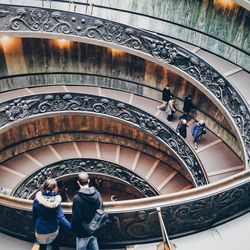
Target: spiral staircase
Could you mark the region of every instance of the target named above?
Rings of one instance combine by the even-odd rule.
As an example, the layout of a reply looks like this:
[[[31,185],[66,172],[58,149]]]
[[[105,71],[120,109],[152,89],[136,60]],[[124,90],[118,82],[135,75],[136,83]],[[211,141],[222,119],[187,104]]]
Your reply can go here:
[[[183,25],[161,18],[152,11],[149,16],[147,6],[134,5],[130,2],[119,5],[115,0],[112,6],[101,1],[89,3],[58,1],[32,1],[28,3],[22,0],[8,3],[0,1],[0,29],[1,33],[0,56],[2,67],[0,71],[0,185],[0,221],[1,241],[10,249],[30,249],[33,241],[34,237],[31,215],[32,197],[48,177],[56,178],[62,184],[73,179],[79,171],[87,171],[94,179],[100,177],[103,184],[105,208],[110,215],[111,223],[98,237],[102,249],[123,249],[133,245],[135,249],[156,249],[163,238],[172,249],[197,249],[188,241],[188,237],[202,245],[213,235],[213,249],[224,249],[226,243],[219,238],[226,226],[244,228],[244,220],[248,221],[249,201],[249,159],[250,97],[249,50],[245,49],[250,41],[246,38],[244,47]],[[188,122],[189,127],[187,139],[178,136],[175,130],[182,112],[183,99],[189,92],[193,95],[195,108]],[[177,111],[171,124],[167,121],[165,112],[156,109],[161,100],[161,88],[168,82],[176,101]],[[198,119],[206,120],[207,134],[200,139],[198,150],[193,147],[191,130]],[[236,1],[240,5],[225,13],[241,14],[249,19],[248,2]],[[74,244],[73,236],[62,232],[62,245],[71,248]],[[69,220],[71,213],[71,198],[62,205]],[[193,32],[199,35],[204,44],[191,39],[185,32]],[[182,39],[177,31],[175,35],[166,29],[175,26],[184,32]],[[213,46],[209,47],[209,42],[213,41],[231,53],[225,53]],[[247,249],[247,237],[245,237],[241,249]],[[207,10],[213,12],[207,0]],[[109,200],[115,195],[116,201]]]

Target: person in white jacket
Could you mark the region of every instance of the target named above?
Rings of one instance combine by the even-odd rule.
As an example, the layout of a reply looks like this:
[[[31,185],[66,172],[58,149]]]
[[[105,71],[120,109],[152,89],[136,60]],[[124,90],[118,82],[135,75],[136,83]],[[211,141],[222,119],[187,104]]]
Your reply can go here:
[[[166,112],[165,110],[167,116],[167,120],[170,122],[172,122],[174,113],[176,112],[175,104],[175,100],[174,97],[171,97],[171,98],[168,103],[166,108]]]

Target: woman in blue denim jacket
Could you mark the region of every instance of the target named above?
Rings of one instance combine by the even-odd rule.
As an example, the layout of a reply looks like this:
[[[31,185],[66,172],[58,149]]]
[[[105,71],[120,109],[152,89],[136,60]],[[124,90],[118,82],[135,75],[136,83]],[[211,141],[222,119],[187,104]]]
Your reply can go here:
[[[40,250],[46,250],[47,245],[51,245],[53,250],[59,250],[59,244],[57,238],[59,231],[59,225],[70,231],[71,229],[71,225],[64,215],[61,205],[61,196],[57,194],[58,189],[56,179],[48,179],[44,184],[42,190],[37,193],[33,203],[33,207],[32,211],[35,228],[35,234],[37,242],[40,244]]]

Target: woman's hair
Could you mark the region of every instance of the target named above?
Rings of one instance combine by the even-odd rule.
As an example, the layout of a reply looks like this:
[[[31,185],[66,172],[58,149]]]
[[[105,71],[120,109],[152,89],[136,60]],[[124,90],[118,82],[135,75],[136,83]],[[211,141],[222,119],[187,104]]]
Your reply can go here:
[[[47,179],[43,185],[42,191],[50,191],[57,192],[58,190],[57,181],[54,179]]]

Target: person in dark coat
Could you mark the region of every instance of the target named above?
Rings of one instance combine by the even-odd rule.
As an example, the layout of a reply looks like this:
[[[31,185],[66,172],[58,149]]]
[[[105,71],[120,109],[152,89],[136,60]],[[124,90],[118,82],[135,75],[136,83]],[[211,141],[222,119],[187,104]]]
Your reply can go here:
[[[161,105],[157,106],[158,109],[166,111],[165,110],[168,103],[171,98],[172,94],[171,96],[170,88],[169,86],[165,86],[165,87],[162,91],[162,99],[163,103]]]
[[[201,134],[205,134],[206,133],[205,122],[202,120],[200,120],[200,121],[196,123],[194,127],[192,133],[192,135],[194,139],[193,143],[194,142],[195,149],[197,150],[198,146],[197,147],[198,139],[203,135]]]
[[[77,184],[79,185],[80,189],[74,197],[73,201],[72,214],[72,229],[76,236],[76,249],[79,250],[91,249],[92,250],[99,250],[97,239],[96,237],[87,233],[82,224],[83,222],[88,223],[91,221],[97,209],[102,206],[102,201],[100,193],[96,189],[95,187],[89,187],[89,175],[85,172],[80,172],[78,176]]]
[[[190,112],[191,112],[194,106],[193,105],[192,101],[192,97],[193,96],[189,95],[184,99],[183,111],[184,113],[183,118],[186,119],[190,116]]]
[[[65,217],[61,205],[61,196],[57,194],[58,189],[56,179],[48,179],[44,184],[42,190],[37,193],[33,203],[32,213],[35,226],[35,234],[37,242],[40,244],[40,250],[46,250],[47,245],[51,245],[53,250],[59,250],[59,243],[57,238],[59,231],[59,225],[63,227],[69,231],[71,230],[71,226],[69,222]]]
[[[187,120],[185,119],[181,119],[178,124],[176,130],[177,134],[180,135],[185,138],[187,137],[187,127],[188,129]]]

